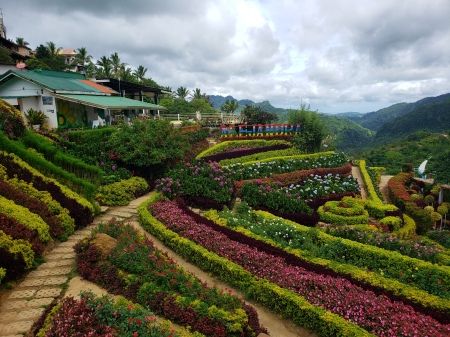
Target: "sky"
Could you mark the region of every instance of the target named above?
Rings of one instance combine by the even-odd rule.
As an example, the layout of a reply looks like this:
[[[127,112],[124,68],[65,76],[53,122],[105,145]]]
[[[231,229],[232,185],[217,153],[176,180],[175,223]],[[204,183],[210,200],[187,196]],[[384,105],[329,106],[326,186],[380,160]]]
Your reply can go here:
[[[0,0],[0,6],[8,40],[23,37],[31,49],[51,41],[64,50],[85,47],[94,61],[117,52],[121,60],[134,70],[141,65],[147,68],[146,77],[151,78],[160,85],[171,87],[174,92],[181,85],[192,91],[197,88],[208,95],[230,95],[239,100],[249,99],[255,102],[269,101],[274,107],[298,109],[301,103],[309,104],[311,110],[327,113],[352,112],[370,112],[401,102],[414,102],[420,99],[450,92],[450,0],[182,0],[23,0],[19,1]]]

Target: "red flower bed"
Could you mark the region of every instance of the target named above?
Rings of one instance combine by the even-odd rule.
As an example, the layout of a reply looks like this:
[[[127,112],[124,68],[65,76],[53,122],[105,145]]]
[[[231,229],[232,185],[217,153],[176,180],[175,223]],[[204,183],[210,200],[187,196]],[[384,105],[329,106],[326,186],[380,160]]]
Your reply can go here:
[[[291,262],[294,258],[284,258],[279,255],[283,254],[274,247],[269,246],[267,250],[259,248],[264,244],[251,245],[235,241],[228,236],[205,225],[206,220],[202,222],[195,221],[193,217],[187,215],[175,202],[163,200],[150,205],[150,210],[158,220],[162,222],[171,230],[193,241],[211,251],[241,266],[257,277],[264,278],[282,287],[293,291],[304,297],[311,303],[324,308],[343,317],[349,321],[353,322],[370,332],[380,336],[448,336],[450,332],[450,326],[442,324],[431,317],[418,312],[411,307],[399,301],[393,301],[384,295],[378,295],[372,291],[366,290],[344,278],[317,273]]]
[[[26,208],[32,212],[38,215],[48,224],[50,233],[53,238],[58,238],[64,233],[64,229],[62,228],[60,219],[56,218],[55,216],[47,206],[44,202],[31,197],[28,195],[14,188],[4,181],[0,181],[0,194],[6,198],[12,200],[16,204],[22,206]]]
[[[9,235],[14,239],[22,239],[30,243],[35,254],[35,256],[40,256],[43,252],[45,248],[45,245],[42,240],[41,240],[37,231],[29,228],[4,214],[0,212],[0,230]],[[7,258],[2,255],[2,260]]]

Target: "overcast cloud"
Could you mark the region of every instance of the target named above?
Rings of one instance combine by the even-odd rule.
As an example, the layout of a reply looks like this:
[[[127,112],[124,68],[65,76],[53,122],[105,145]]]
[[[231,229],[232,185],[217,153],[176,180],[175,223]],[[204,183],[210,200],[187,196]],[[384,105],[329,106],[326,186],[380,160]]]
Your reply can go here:
[[[8,39],[24,38],[32,49],[51,41],[58,47],[71,50],[85,47],[95,61],[116,52],[125,63],[134,70],[141,64],[148,69],[146,75],[161,85],[176,88],[184,86],[191,90],[199,88],[208,95],[231,95],[237,99],[250,99],[256,102],[268,100],[276,107],[298,108],[301,101],[309,103],[312,109],[330,113],[350,111],[369,112],[400,102],[409,102],[450,92],[450,0],[263,0],[255,1],[233,0],[79,0],[75,1],[49,0],[8,1],[0,4]]]

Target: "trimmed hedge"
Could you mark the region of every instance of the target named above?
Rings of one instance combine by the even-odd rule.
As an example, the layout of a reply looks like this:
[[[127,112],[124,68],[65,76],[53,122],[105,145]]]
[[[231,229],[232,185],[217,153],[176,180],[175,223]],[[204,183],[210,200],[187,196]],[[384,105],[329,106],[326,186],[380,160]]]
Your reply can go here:
[[[132,178],[118,182],[113,183],[105,186],[101,186],[98,190],[98,193],[95,197],[98,202],[102,205],[115,206],[119,206],[128,205],[130,201],[144,194],[149,190],[149,186],[145,179],[140,177],[132,177]]]
[[[70,155],[64,153],[47,138],[31,131],[28,131],[22,139],[25,146],[33,148],[44,155],[45,159],[51,162],[66,171],[74,174],[79,178],[88,181],[97,186],[99,185],[103,177],[103,171],[98,167],[87,164],[81,160]]]
[[[47,242],[52,240],[50,233],[48,224],[38,215],[31,212],[31,211],[24,207],[17,205],[12,201],[1,196],[0,197],[0,212],[11,218],[13,218],[18,222],[24,225],[28,228],[37,231],[41,240],[44,242]]]
[[[290,142],[282,140],[266,140],[260,139],[258,140],[231,140],[223,141],[211,147],[197,155],[196,159],[200,159],[210,156],[225,152],[232,149],[264,147],[283,144],[292,147],[292,145]]]
[[[93,221],[94,213],[94,206],[88,201],[65,186],[53,179],[45,176],[15,155],[0,151],[0,164],[4,166],[8,177],[17,176],[18,179],[26,181],[28,183],[32,183],[35,188],[42,191],[48,191],[51,195],[53,199],[57,200],[61,205],[69,210],[70,217],[74,218],[76,229],[85,227],[85,226]]]
[[[243,268],[215,254],[169,230],[149,213],[148,206],[160,198],[160,194],[156,193],[138,207],[138,212],[141,224],[150,233],[162,241],[169,247],[189,261],[193,262],[200,268],[206,271],[212,272],[225,282],[244,291],[252,298],[281,314],[285,317],[293,319],[295,323],[317,332],[321,336],[374,336],[365,330],[339,316],[326,311],[309,303],[302,297],[291,291],[287,290],[261,279],[254,277]]]
[[[6,234],[0,230],[0,269],[6,270],[6,274],[5,277],[11,279],[17,278],[19,276],[26,270],[32,268],[34,261],[34,253],[29,242],[21,239],[15,240],[10,236]]]
[[[27,163],[35,169],[40,171],[41,173],[53,178],[80,194],[84,195],[88,199],[92,199],[97,188],[91,183],[77,177],[72,173],[66,171],[29,150],[19,141],[14,141],[10,140],[0,131],[0,149],[6,152],[13,153],[22,160]]]

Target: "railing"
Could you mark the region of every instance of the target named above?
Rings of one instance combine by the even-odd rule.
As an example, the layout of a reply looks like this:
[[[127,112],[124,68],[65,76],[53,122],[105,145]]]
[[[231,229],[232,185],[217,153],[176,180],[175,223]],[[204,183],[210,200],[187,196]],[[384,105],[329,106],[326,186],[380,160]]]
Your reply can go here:
[[[198,113],[192,114],[158,114],[153,117],[156,119],[165,119],[173,121],[195,121],[203,125],[218,125],[241,124],[245,122],[245,117],[237,114],[229,114],[219,113],[215,114],[211,113],[207,114],[207,113],[202,114]]]

